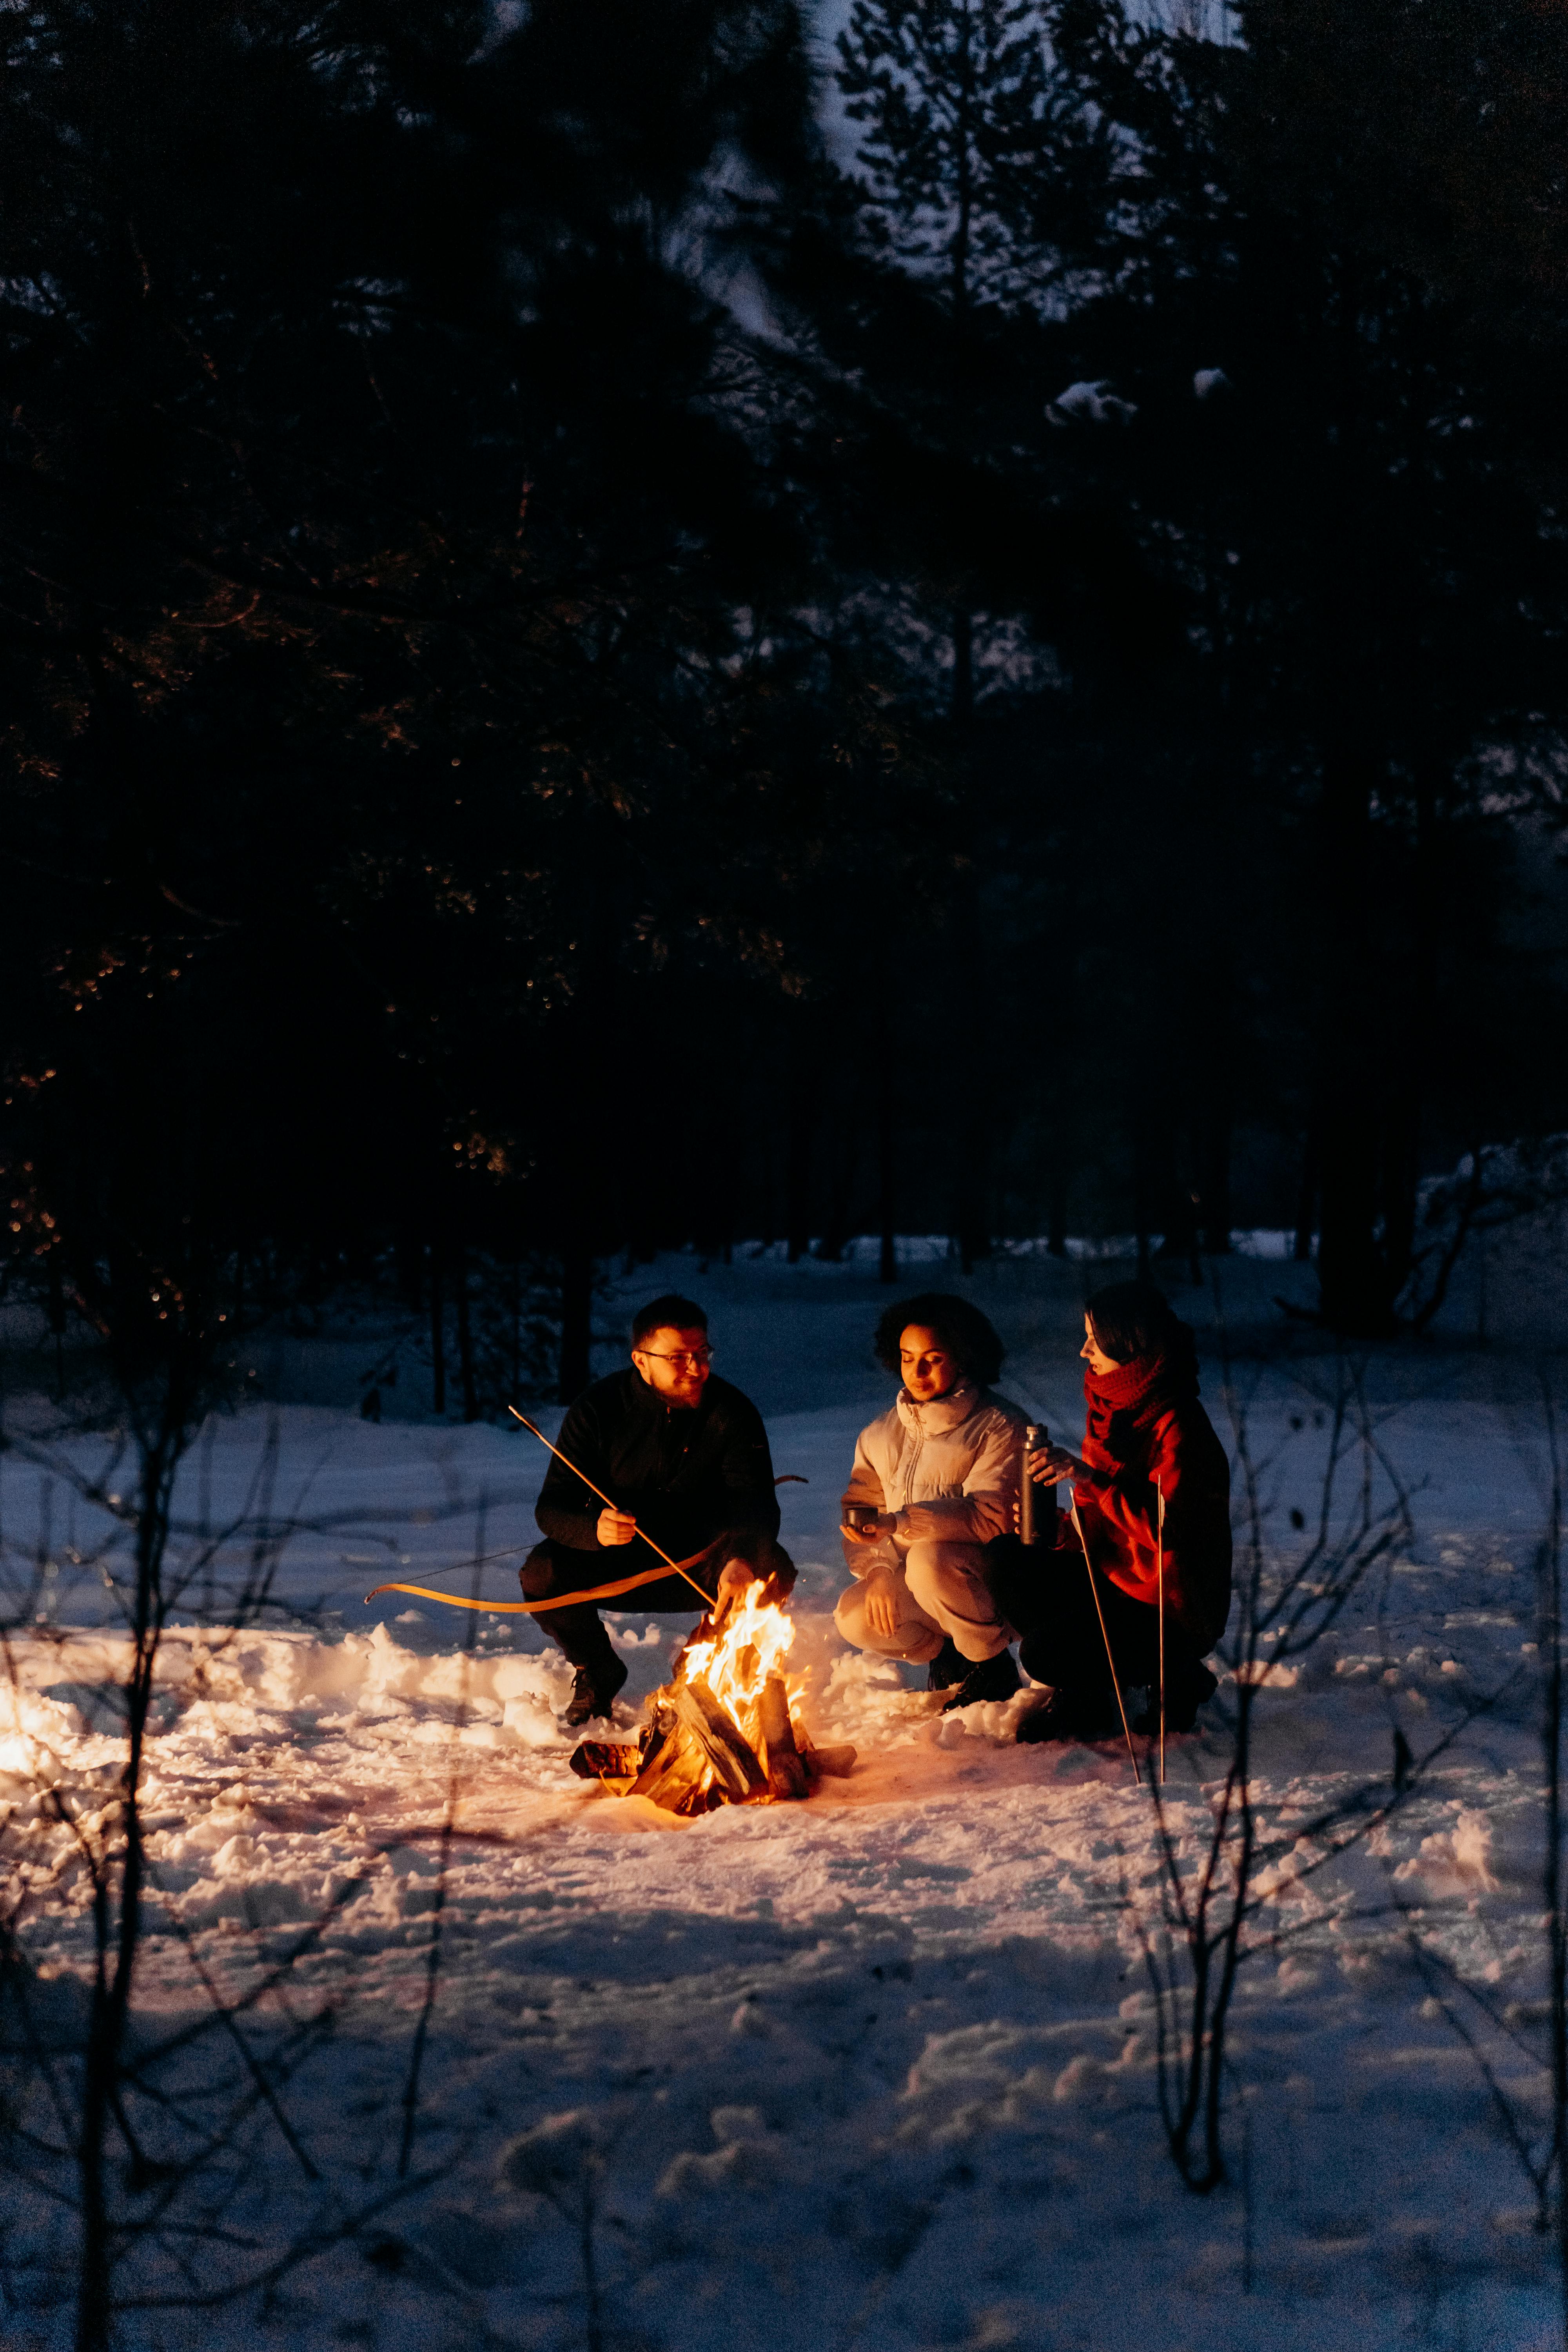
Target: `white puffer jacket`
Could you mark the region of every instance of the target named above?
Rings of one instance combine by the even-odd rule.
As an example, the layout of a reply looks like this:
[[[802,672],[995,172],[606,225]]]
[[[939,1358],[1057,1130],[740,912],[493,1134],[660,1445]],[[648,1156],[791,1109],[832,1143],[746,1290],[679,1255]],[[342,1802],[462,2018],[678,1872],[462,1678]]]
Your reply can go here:
[[[920,1404],[901,1388],[894,1406],[860,1433],[845,1502],[871,1504],[897,1517],[894,1536],[873,1544],[844,1544],[846,1561],[852,1573],[862,1578],[878,1566],[892,1564],[914,1542],[931,1539],[984,1543],[1013,1528],[1021,1473],[1021,1444],[1026,1416],[1012,1403],[965,1380],[939,1400]]]

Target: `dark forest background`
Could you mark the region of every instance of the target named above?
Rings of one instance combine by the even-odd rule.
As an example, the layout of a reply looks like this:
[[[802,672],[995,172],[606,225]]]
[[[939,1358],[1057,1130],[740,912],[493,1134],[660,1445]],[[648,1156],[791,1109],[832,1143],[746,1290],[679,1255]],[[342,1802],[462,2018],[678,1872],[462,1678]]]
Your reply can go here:
[[[1568,600],[1568,14],[1547,0],[1248,0],[1211,40],[1091,0],[858,0],[831,52],[787,0],[35,0],[0,17],[0,974],[10,1288],[100,1332],[125,1373],[160,1363],[199,1385],[254,1318],[379,1282],[459,1341],[453,1408],[478,1412],[546,1343],[568,1392],[585,1377],[595,1264],[690,1240],[715,1253],[760,1237],[834,1255],[853,1233],[946,1232],[967,1264],[1008,1236],[1126,1231],[1218,1253],[1239,1224],[1296,1227],[1336,1332],[1392,1330],[1410,1269],[1419,1179],[1483,1143],[1568,1123],[1562,869]]]

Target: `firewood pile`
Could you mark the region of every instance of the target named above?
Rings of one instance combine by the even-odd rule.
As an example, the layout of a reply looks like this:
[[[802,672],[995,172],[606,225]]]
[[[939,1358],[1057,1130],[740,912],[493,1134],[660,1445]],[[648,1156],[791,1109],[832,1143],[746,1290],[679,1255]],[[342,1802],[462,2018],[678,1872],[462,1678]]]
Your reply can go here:
[[[675,1675],[647,1701],[647,1721],[636,1742],[583,1742],[570,1763],[579,1777],[598,1779],[617,1795],[642,1795],[676,1815],[695,1816],[724,1803],[803,1801],[821,1775],[847,1776],[857,1758],[853,1747],[816,1748],[792,1712],[790,1681],[782,1669],[795,1630],[789,1615],[753,1587],[726,1611],[705,1618],[677,1660]]]

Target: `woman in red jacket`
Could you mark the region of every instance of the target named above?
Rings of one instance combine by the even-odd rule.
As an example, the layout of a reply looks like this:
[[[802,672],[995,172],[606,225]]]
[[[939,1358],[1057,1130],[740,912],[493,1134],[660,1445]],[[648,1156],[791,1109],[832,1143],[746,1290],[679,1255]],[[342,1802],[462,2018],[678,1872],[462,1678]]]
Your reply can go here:
[[[1185,1731],[1216,1685],[1203,1660],[1222,1634],[1232,1598],[1228,1461],[1200,1401],[1194,1336],[1153,1285],[1132,1281],[1104,1289],[1089,1300],[1085,1317],[1086,1430],[1081,1457],[1049,1445],[1026,1456],[1028,1473],[1038,1484],[1071,1483],[1081,1538],[1066,1512],[1019,1650],[1026,1671],[1053,1690],[1047,1706],[1023,1719],[1020,1740],[1096,1737],[1120,1728],[1105,1651],[1108,1634],[1121,1689],[1146,1687],[1153,1720],[1159,1666],[1160,1498],[1163,1499],[1166,1727]]]

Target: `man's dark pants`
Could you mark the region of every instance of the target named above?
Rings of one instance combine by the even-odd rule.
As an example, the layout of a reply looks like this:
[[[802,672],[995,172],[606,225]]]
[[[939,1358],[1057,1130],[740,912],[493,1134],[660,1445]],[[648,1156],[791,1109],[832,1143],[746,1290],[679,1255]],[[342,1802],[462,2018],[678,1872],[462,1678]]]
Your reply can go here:
[[[689,1575],[712,1603],[723,1567],[732,1559],[743,1559],[761,1576],[773,1578],[781,1594],[792,1588],[796,1571],[789,1556],[773,1537],[753,1528],[722,1530],[686,1558],[668,1546],[672,1557],[679,1557],[687,1575],[668,1573],[624,1595],[619,1604],[636,1614],[693,1613],[701,1604]],[[525,1599],[539,1600],[563,1593],[588,1591],[660,1564],[647,1543],[637,1538],[628,1545],[586,1552],[546,1538],[533,1548],[519,1574]],[[614,1653],[595,1602],[584,1601],[542,1612],[535,1622],[558,1643],[574,1668],[593,1670]]]

